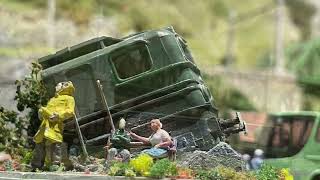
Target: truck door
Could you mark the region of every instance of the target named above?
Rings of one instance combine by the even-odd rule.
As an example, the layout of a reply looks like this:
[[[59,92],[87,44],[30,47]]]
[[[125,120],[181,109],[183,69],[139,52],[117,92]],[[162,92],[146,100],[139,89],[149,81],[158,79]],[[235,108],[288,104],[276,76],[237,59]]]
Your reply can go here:
[[[305,157],[306,162],[304,163],[304,167],[308,169],[310,173],[308,175],[309,178],[315,179],[319,179],[320,177],[320,119],[319,115],[316,122],[316,128],[314,128],[313,136],[311,136],[309,145],[306,150]]]
[[[320,136],[319,117],[318,120],[310,121],[308,122],[310,123],[308,127],[304,129],[302,130],[304,131],[306,135],[301,138],[300,140],[302,147],[303,147],[301,151],[297,156],[293,157],[291,169],[296,180],[297,179],[310,179],[307,177],[310,177],[312,173],[316,171],[320,171]],[[309,136],[306,134],[310,134],[310,136]]]

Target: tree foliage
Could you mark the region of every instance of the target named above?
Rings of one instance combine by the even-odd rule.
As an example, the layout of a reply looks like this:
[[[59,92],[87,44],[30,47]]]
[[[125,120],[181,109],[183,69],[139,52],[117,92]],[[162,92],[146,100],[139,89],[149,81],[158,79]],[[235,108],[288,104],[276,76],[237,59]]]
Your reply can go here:
[[[222,78],[218,76],[212,77],[209,78],[207,75],[204,75],[204,78],[213,96],[215,105],[219,108],[219,110],[222,115],[226,115],[227,114],[229,109],[239,110],[250,111],[256,110],[256,109],[252,103],[251,103],[247,97],[238,90],[225,82]]]
[[[16,100],[18,101],[17,105],[17,109],[22,112],[26,109],[28,109],[28,111],[27,118],[30,124],[29,128],[28,129],[28,135],[33,136],[36,132],[40,124],[40,121],[38,117],[38,112],[39,108],[47,103],[48,99],[48,97],[46,89],[44,85],[41,80],[40,72],[42,68],[40,64],[33,62],[32,64],[31,73],[28,77],[27,75],[23,80],[17,80],[16,83],[17,87],[15,99]]]
[[[306,40],[310,38],[311,32],[311,19],[314,14],[315,14],[316,10],[316,9],[313,5],[306,1],[300,0],[286,0],[286,4],[289,10],[290,16],[293,22],[299,29],[301,33],[302,40]]]
[[[28,121],[25,119],[20,117],[19,118],[17,113],[16,112],[7,110],[2,107],[0,107],[0,132],[1,130],[0,137],[0,152],[4,151],[12,155],[17,154],[19,154],[22,149],[25,145],[26,142],[27,132],[26,130],[28,125]]]

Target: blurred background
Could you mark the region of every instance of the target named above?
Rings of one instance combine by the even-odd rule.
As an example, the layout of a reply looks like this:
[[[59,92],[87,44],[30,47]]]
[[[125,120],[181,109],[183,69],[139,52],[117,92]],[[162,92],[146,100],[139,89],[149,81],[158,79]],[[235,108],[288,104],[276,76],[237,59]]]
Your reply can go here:
[[[271,112],[306,110],[319,110],[320,104],[320,73],[318,56],[320,55],[320,2],[316,0],[246,0],[242,1],[232,0],[174,0],[139,0],[135,1],[125,0],[80,0],[76,1],[66,0],[0,0],[0,105],[12,110],[16,108],[13,100],[15,93],[14,80],[23,78],[29,71],[31,62],[41,57],[92,38],[100,36],[108,36],[120,38],[133,33],[147,30],[173,26],[177,32],[187,40],[197,64],[201,70],[213,95],[222,115],[227,115],[230,109],[246,111]]]

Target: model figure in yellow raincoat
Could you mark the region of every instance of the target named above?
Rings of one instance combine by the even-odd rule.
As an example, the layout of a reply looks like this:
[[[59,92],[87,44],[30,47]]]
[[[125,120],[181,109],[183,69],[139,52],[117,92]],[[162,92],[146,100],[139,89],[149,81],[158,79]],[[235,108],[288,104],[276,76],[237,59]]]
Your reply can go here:
[[[64,126],[63,121],[74,117],[75,101],[73,96],[75,89],[71,81],[66,82],[57,83],[55,96],[50,99],[45,107],[41,107],[38,112],[39,119],[41,120],[41,124],[38,131],[34,137],[34,142],[36,143],[33,160],[31,164],[33,168],[42,168],[45,162],[49,164],[58,164],[63,161],[61,154],[61,147],[63,140],[63,130]]]

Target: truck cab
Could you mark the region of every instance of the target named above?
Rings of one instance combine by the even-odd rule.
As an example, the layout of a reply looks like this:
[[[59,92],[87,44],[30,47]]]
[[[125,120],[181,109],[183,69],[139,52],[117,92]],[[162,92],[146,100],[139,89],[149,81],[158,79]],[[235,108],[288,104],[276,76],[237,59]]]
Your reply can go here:
[[[270,119],[262,131],[261,136],[258,141],[260,145],[265,151],[266,158],[265,163],[280,168],[289,168],[296,179],[308,179],[312,180],[320,178],[320,112],[288,112],[284,113],[271,114]],[[269,138],[263,138],[266,140],[261,141],[263,136]]]
[[[301,111],[299,112],[282,112],[269,114],[252,112],[242,112],[242,116],[246,119],[248,131],[248,135],[239,134],[239,136],[234,136],[231,143],[239,152],[252,154],[255,149],[261,149],[264,151],[265,163],[280,168],[289,168],[295,179],[308,179],[312,180],[320,178],[320,112]]]
[[[200,71],[196,65],[186,42],[172,27],[148,31],[139,33],[119,39],[108,37],[99,37],[59,51],[54,54],[38,59],[43,68],[42,73],[43,81],[52,96],[55,84],[62,81],[72,81],[75,87],[75,97],[78,122],[86,143],[96,145],[105,144],[111,129],[108,119],[107,111],[103,107],[102,100],[97,87],[96,80],[100,81],[103,87],[103,93],[108,103],[112,118],[115,124],[123,117],[127,122],[127,129],[134,128],[137,133],[147,136],[151,133],[147,123],[153,118],[159,118],[168,132],[174,137],[181,138],[180,146],[196,146],[206,150],[211,147],[224,136],[224,130],[229,127],[219,125],[218,112],[211,94],[202,79]],[[76,138],[74,120],[65,123],[64,136],[70,139]]]

